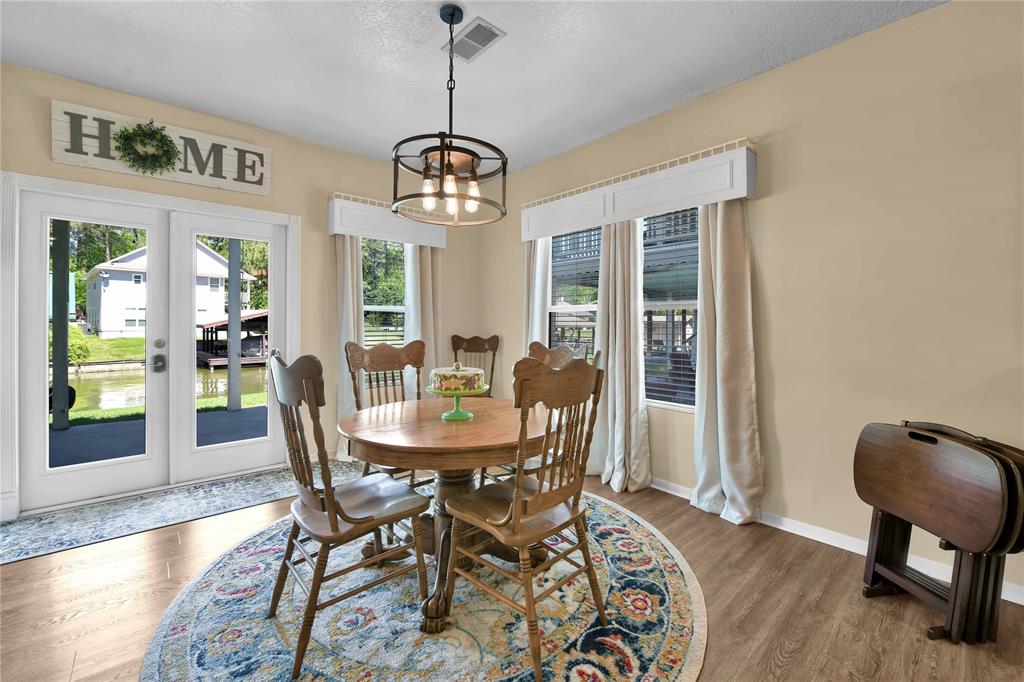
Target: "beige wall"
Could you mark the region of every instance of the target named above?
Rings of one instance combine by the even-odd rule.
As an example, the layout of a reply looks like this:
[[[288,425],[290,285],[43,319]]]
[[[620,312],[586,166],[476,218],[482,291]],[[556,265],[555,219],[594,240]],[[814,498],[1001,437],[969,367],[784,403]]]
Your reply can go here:
[[[851,477],[853,449],[860,427],[869,422],[917,418],[949,423],[1024,447],[1024,239],[1022,235],[1022,6],[1018,4],[953,4],[932,9],[690,103],[511,175],[510,216],[498,226],[481,230],[480,268],[488,274],[482,313],[485,328],[501,333],[507,348],[518,350],[523,334],[522,293],[523,263],[518,206],[522,203],[742,136],[752,137],[758,148],[758,198],[749,205],[754,264],[755,326],[762,443],[766,466],[765,511],[865,539],[869,510],[855,495]],[[693,485],[692,415],[651,409],[654,476],[685,486]],[[1024,556],[1011,558],[1006,580],[1024,585]],[[947,557],[923,538],[913,550],[934,560]],[[498,392],[508,394],[510,357]]]
[[[339,363],[335,290],[336,272],[333,240],[327,233],[327,204],[330,193],[338,191],[387,201],[390,195],[391,164],[335,150],[270,131],[194,112],[4,62],[0,71],[0,167],[4,170],[300,215],[302,224],[301,243],[301,352],[315,354],[322,359],[326,375],[329,422],[334,422],[336,387]],[[270,147],[273,157],[272,194],[263,197],[139,176],[58,164],[51,162],[50,99],[58,99],[143,118],[152,117],[162,122]],[[476,274],[477,236],[470,230],[450,230],[444,261],[444,335],[456,331],[473,333],[471,312],[480,303],[472,283]],[[337,440],[334,429],[327,430],[331,444]]]
[[[754,254],[755,318],[762,441],[767,471],[765,511],[852,536],[866,537],[868,510],[856,497],[851,480],[853,444],[866,422],[919,418],[946,422],[1007,442],[1024,445],[1024,270],[1022,90],[1022,5],[973,3],[938,7],[726,89],[509,176],[509,217],[495,226],[450,230],[445,262],[445,333],[498,333],[503,337],[497,393],[509,395],[509,371],[523,344],[523,256],[517,207],[524,202],[745,135],[758,143],[758,198],[749,205]],[[0,166],[7,170],[286,212],[302,217],[302,350],[322,356],[331,386],[337,369],[333,247],[326,233],[326,196],[338,190],[386,200],[389,164],[324,148],[286,136],[4,63]],[[146,178],[53,164],[50,160],[49,99],[57,98],[270,146],[274,156],[273,195],[264,198]],[[692,415],[651,409],[651,431],[655,476],[684,487],[693,485]],[[1007,580],[1024,585],[1024,557],[1011,558]],[[932,558],[946,558],[930,543],[919,541],[914,551]]]

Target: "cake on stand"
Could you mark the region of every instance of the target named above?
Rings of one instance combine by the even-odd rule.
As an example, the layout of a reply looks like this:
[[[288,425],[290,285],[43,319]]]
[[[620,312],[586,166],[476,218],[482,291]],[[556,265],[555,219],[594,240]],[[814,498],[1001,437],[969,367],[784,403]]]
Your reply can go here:
[[[486,393],[489,387],[484,381],[484,372],[481,368],[462,367],[461,363],[457,362],[452,367],[444,368],[437,368],[430,371],[428,383],[426,391],[434,395],[454,398],[454,408],[441,416],[444,421],[465,421],[473,418],[473,413],[462,409],[460,400],[464,396],[474,396]]]

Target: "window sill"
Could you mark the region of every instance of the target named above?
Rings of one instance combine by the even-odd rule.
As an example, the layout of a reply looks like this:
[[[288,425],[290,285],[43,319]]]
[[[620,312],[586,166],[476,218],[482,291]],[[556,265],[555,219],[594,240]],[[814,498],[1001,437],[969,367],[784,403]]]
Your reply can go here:
[[[650,407],[663,410],[694,414],[696,410],[694,406],[675,403],[664,401],[648,399],[646,404]]]

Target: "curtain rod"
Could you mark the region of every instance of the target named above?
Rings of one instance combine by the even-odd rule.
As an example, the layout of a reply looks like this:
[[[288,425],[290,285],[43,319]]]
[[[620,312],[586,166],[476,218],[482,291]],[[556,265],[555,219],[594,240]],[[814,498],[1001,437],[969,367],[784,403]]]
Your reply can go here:
[[[631,171],[526,203],[520,207],[524,210],[596,189],[653,173],[702,159],[727,151],[754,146],[751,140],[745,136],[731,141]]]

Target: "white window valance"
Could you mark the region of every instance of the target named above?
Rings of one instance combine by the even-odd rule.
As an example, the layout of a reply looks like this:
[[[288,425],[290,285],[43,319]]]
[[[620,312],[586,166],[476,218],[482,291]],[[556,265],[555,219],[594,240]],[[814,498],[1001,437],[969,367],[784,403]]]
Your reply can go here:
[[[417,245],[444,248],[446,244],[446,230],[444,226],[420,223],[402,217],[392,212],[388,204],[381,201],[351,195],[335,194],[329,199],[328,222],[328,232],[332,235],[348,235],[394,241]]]
[[[521,237],[526,241],[575,231],[743,197],[752,198],[755,192],[756,156],[750,146],[745,145],[707,155],[698,152],[693,160],[684,157],[629,173],[622,176],[533,202],[524,206],[521,215]]]

